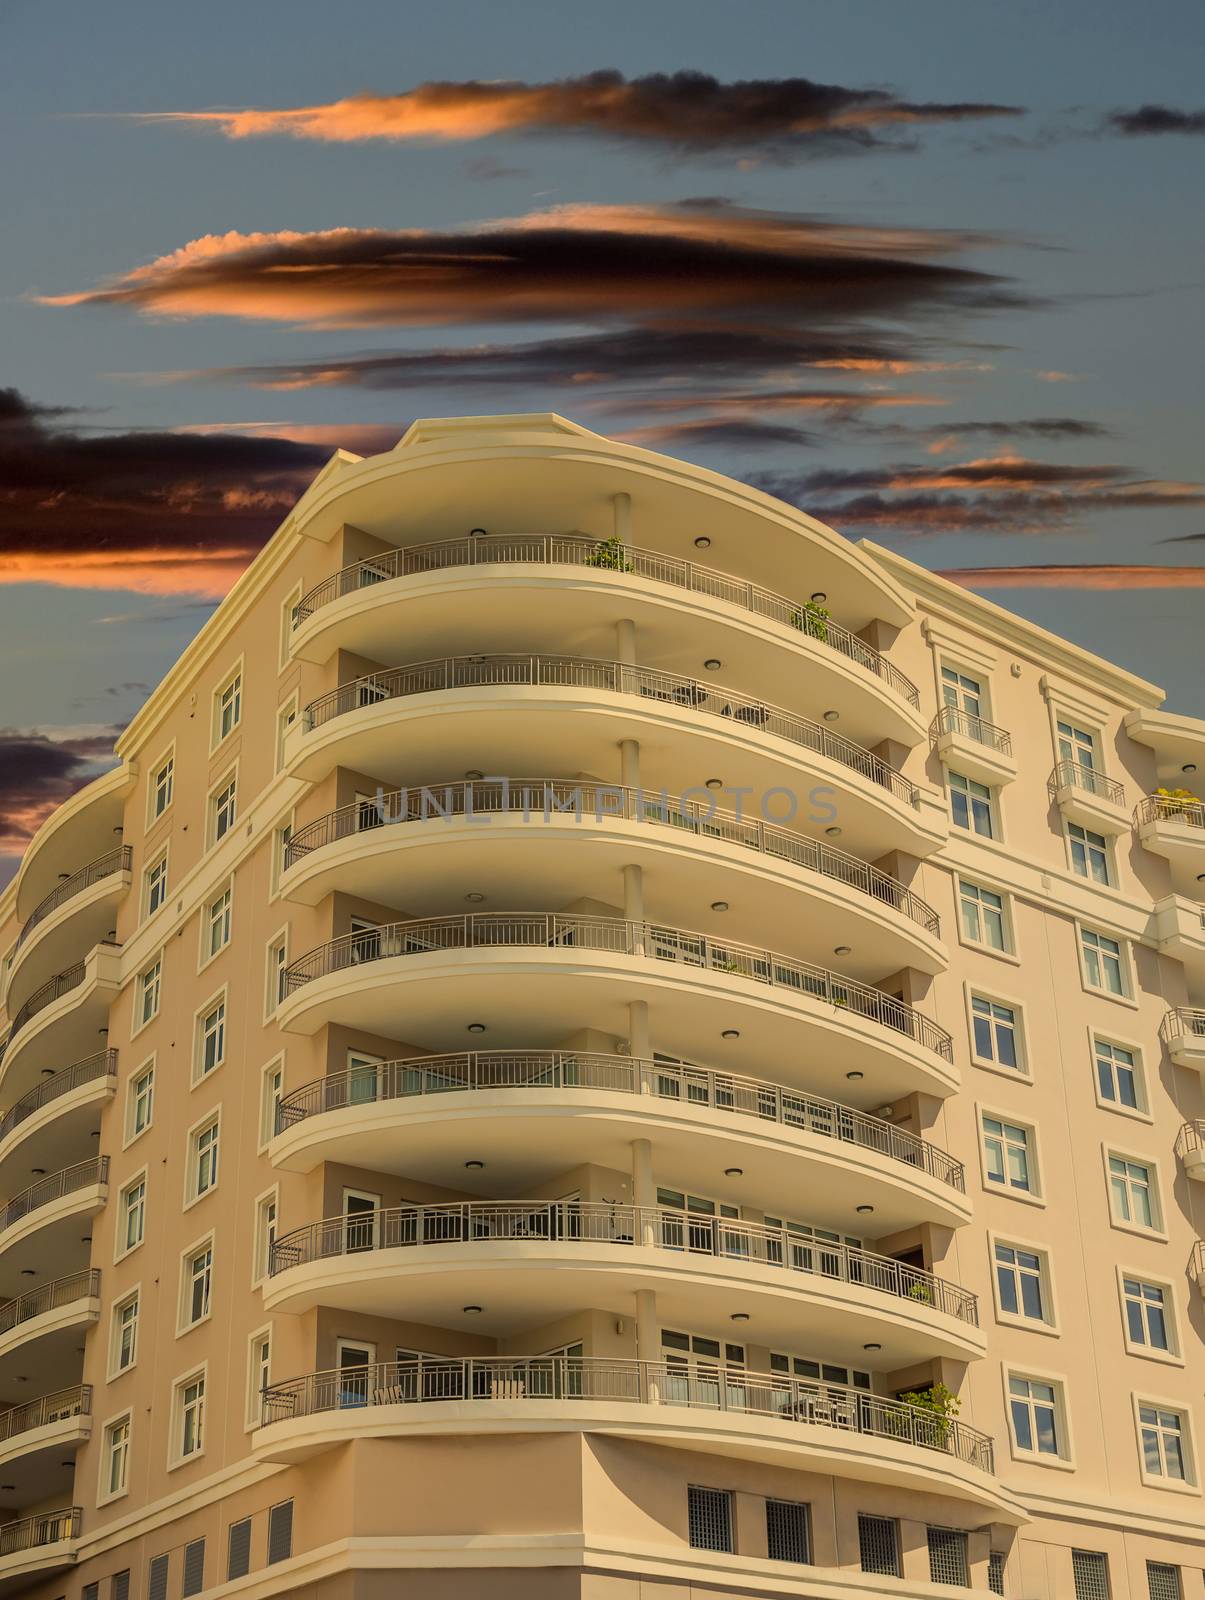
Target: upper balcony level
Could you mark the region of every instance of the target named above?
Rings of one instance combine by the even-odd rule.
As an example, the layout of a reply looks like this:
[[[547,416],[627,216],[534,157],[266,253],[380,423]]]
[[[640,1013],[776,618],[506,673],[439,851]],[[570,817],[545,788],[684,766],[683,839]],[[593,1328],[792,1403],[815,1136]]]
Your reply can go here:
[[[80,1226],[102,1209],[108,1197],[109,1157],[95,1156],[42,1177],[0,1207],[0,1289],[11,1294],[29,1276],[51,1271],[56,1277],[82,1271],[89,1260],[91,1240],[87,1228],[82,1235]]]
[[[789,928],[803,952],[822,957],[845,945],[850,976],[870,978],[908,966],[932,973],[944,969],[947,959],[936,911],[899,880],[825,841],[704,801],[600,784],[546,780],[459,781],[365,797],[295,828],[285,852],[280,892],[291,900],[314,905],[336,890],[421,915],[445,909],[449,883],[466,883],[491,904],[552,904],[571,882],[581,897],[603,905],[614,899],[626,865],[639,864],[656,874],[659,910],[670,921],[688,921],[706,905],[722,904],[734,939],[753,941],[766,926]]]
[[[118,845],[70,875],[64,873],[56,887],[38,904],[24,923],[15,947],[6,996],[7,1013],[15,1017],[28,998],[46,981],[104,940],[115,936],[116,907],[131,885],[131,848]]]
[[[305,659],[324,661],[338,648],[391,665],[401,639],[409,653],[447,649],[457,638],[492,651],[555,651],[569,644],[584,654],[606,654],[620,617],[635,623],[647,664],[688,675],[707,652],[722,659],[730,674],[752,693],[772,694],[788,674],[795,690],[813,704],[835,709],[850,736],[872,742],[888,737],[912,745],[922,732],[918,689],[886,656],[832,617],[820,590],[792,598],[715,567],[625,542],[573,534],[500,537],[475,529],[476,536],[386,550],[345,567],[305,594],[297,607],[292,636],[292,653]]]
[[[65,1375],[81,1369],[79,1351],[86,1329],[98,1320],[100,1308],[100,1271],[87,1269],[58,1278],[51,1278],[0,1304],[0,1391],[10,1398],[22,1392],[16,1388],[19,1374],[24,1392],[46,1392],[61,1384]]]
[[[1065,819],[1105,834],[1119,834],[1129,830],[1130,820],[1124,785],[1094,767],[1072,760],[1063,760],[1056,764],[1048,780],[1048,792]]]
[[[55,974],[30,995],[12,1017],[8,1037],[0,1051],[0,1086],[6,1099],[18,1099],[35,1086],[44,1070],[56,1071],[95,1052],[98,1041],[107,1029],[109,1008],[120,989],[120,946],[105,940],[93,948],[84,959]]]
[[[88,784],[55,809],[37,831],[23,855],[16,877],[16,915],[24,925],[61,884],[79,871],[81,864],[96,861],[121,845],[124,805],[137,777],[134,767],[124,764]]]
[[[29,1586],[40,1577],[61,1571],[75,1563],[77,1543],[82,1521],[82,1512],[79,1506],[68,1507],[41,1513],[0,1526],[0,1594],[15,1593]]]
[[[289,774],[317,781],[338,765],[378,775],[382,782],[416,784],[438,780],[469,751],[485,772],[594,772],[616,761],[620,742],[635,739],[642,747],[641,783],[648,791],[679,792],[686,777],[702,784],[715,774],[723,787],[757,796],[785,792],[800,819],[810,819],[814,830],[837,825],[854,853],[876,856],[896,847],[923,856],[936,848],[947,832],[944,814],[923,807],[919,787],[873,751],[835,732],[832,726],[718,684],[612,660],[521,654],[445,657],[366,675],[312,702],[285,740],[285,764]]]
[[[0,1411],[0,1473],[10,1474],[19,1481],[12,1484],[0,1483],[0,1507],[7,1511],[68,1498],[73,1487],[74,1453],[91,1436],[92,1392],[91,1385],[77,1384]]]
[[[930,726],[930,739],[937,756],[944,764],[967,777],[992,786],[1012,781],[1017,776],[1017,763],[1013,752],[1011,736],[1006,730],[955,706],[942,705]]]
[[[0,1119],[0,1190],[13,1190],[15,1175],[22,1170],[49,1169],[61,1161],[71,1165],[95,1152],[94,1138],[99,1135],[101,1106],[115,1094],[117,1051],[104,1050],[42,1079],[34,1088],[11,1105]]]
[[[1177,1065],[1198,1071],[1205,1077],[1205,1009],[1189,1007],[1177,1007],[1167,1012],[1160,1026],[1160,1035],[1173,1062]]]
[[[832,1094],[853,1074],[862,1074],[881,1101],[916,1090],[947,1094],[958,1082],[950,1035],[928,1016],[884,991],[794,958],[657,924],[604,915],[498,912],[408,920],[344,936],[312,951],[288,967],[278,1017],[283,1028],[309,1034],[334,1021],[440,1052],[470,1023],[500,1048],[553,1046],[586,1024],[625,1038],[631,1001],[646,1001],[655,1037],[672,1038],[687,1057],[713,1060],[718,1047],[735,1072],[772,1060],[792,1064],[793,1085]]]
[[[1187,894],[1195,891],[1205,869],[1205,802],[1185,789],[1174,792],[1159,792],[1144,798],[1135,808],[1133,816],[1136,839],[1144,848],[1166,859],[1171,865],[1174,885],[1178,891]]]

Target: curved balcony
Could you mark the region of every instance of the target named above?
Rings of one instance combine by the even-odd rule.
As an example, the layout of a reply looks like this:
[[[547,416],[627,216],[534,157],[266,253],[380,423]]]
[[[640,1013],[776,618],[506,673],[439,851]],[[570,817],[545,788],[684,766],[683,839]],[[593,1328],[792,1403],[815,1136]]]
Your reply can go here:
[[[660,904],[669,919],[696,914],[701,901],[725,900],[734,939],[754,938],[765,925],[786,926],[826,954],[838,943],[851,947],[851,975],[870,976],[910,965],[929,972],[945,969],[938,913],[906,886],[861,859],[806,835],[707,803],[597,783],[506,779],[463,781],[380,794],[372,802],[356,801],[295,830],[285,851],[281,893],[301,903],[316,904],[334,890],[405,905],[414,914],[437,912],[446,905],[448,880],[470,882],[492,902],[548,904],[571,880],[585,899],[605,903],[622,881],[623,867],[643,855],[656,873]]]
[[[1135,807],[1133,818],[1137,839],[1144,848],[1168,860],[1174,868],[1191,869],[1195,875],[1205,861],[1205,801],[1184,796],[1154,794],[1145,798]]]
[[[291,775],[315,780],[338,764],[394,782],[427,781],[446,766],[449,750],[471,750],[485,771],[592,770],[606,745],[637,738],[647,752],[641,778],[649,791],[680,786],[682,773],[709,774],[724,768],[724,785],[757,796],[786,791],[799,815],[840,826],[854,850],[880,854],[893,844],[917,854],[928,854],[945,836],[945,827],[923,813],[918,787],[869,749],[804,716],[709,681],[608,660],[556,655],[498,654],[440,658],[366,675],[307,705],[301,724],[286,737],[285,760]]]
[[[321,1449],[361,1438],[402,1438],[514,1432],[587,1431],[905,1487],[920,1487],[993,1508],[1004,1522],[1024,1520],[1010,1496],[995,1482],[992,1440],[964,1423],[858,1389],[727,1367],[685,1367],[650,1361],[580,1357],[421,1358],[311,1374],[266,1387],[253,1449],[262,1461],[293,1463]]]
[[[18,1011],[45,975],[63,968],[74,954],[92,949],[112,931],[117,904],[129,888],[132,850],[126,845],[105,853],[62,881],[37,905],[25,922],[14,948],[14,959],[8,980],[7,1001],[10,1010]]]
[[[20,1488],[8,1490],[0,1485],[0,1505],[7,1509],[44,1501],[70,1490],[73,1462],[60,1459],[64,1453],[71,1453],[89,1438],[91,1430],[92,1392],[91,1385],[77,1385],[0,1412],[0,1469],[19,1462]]]
[[[609,916],[554,913],[478,913],[399,922],[335,939],[287,967],[279,1025],[310,1034],[330,1022],[342,1022],[438,1051],[451,1019],[476,1013],[493,1032],[499,1046],[558,1044],[591,1017],[593,1025],[624,1037],[632,1000],[648,1000],[652,1026],[687,1056],[711,1057],[721,1039],[730,1050],[733,1071],[767,1058],[789,1063],[811,1047],[806,1086],[825,1093],[853,1072],[874,1073],[866,1092],[894,1096],[924,1085],[937,1092],[957,1086],[950,1035],[930,1018],[888,994],[829,970],[754,947],[654,924]]]
[[[9,1158],[19,1151],[21,1158],[31,1166],[48,1166],[52,1156],[77,1153],[82,1160],[92,1134],[99,1130],[99,1107],[116,1092],[117,1051],[106,1049],[51,1075],[13,1104],[0,1119],[0,1180]]]
[[[1205,1183],[1205,1119],[1196,1119],[1183,1125],[1177,1138],[1175,1147],[1186,1176]]]
[[[18,1580],[60,1570],[74,1564],[77,1552],[75,1546],[81,1529],[82,1511],[77,1505],[42,1513],[0,1526],[0,1589],[13,1589]]]
[[[863,1111],[780,1085],[691,1065],[588,1052],[524,1050],[471,1052],[401,1060],[334,1073],[287,1094],[279,1104],[271,1157],[276,1166],[306,1172],[323,1162],[340,1162],[437,1183],[463,1164],[463,1149],[489,1147],[489,1181],[520,1189],[549,1181],[560,1171],[587,1161],[624,1170],[638,1123],[654,1143],[660,1164],[693,1192],[703,1192],[725,1165],[745,1163],[747,1202],[765,1210],[810,1208],[815,1220],[848,1232],[859,1225],[857,1206],[874,1200],[876,1226],[886,1233],[926,1219],[953,1227],[969,1219],[963,1165],[938,1147]]]
[[[412,648],[438,648],[459,630],[466,638],[489,638],[491,648],[554,648],[567,634],[611,637],[617,614],[634,621],[648,652],[666,667],[695,660],[700,627],[720,642],[726,659],[739,659],[747,681],[776,682],[787,665],[794,678],[808,679],[827,705],[842,700],[843,710],[866,734],[914,743],[921,733],[917,687],[883,655],[807,598],[792,599],[714,568],[637,546],[575,534],[526,536],[478,536],[390,550],[342,569],[302,597],[293,623],[293,654],[321,662],[339,647],[372,659],[387,660],[403,636]]]
[[[35,1388],[49,1388],[76,1364],[85,1329],[98,1320],[100,1308],[100,1270],[90,1268],[43,1284],[0,1305],[0,1382],[9,1387],[18,1372]]]
[[[55,975],[24,1002],[15,1015],[0,1060],[0,1087],[6,1097],[19,1097],[35,1086],[43,1068],[57,1069],[62,1061],[80,1060],[95,1050],[98,1034],[108,1027],[109,1009],[120,988],[120,945],[105,940],[89,952],[88,957]]]
[[[43,1270],[51,1263],[56,1271],[81,1270],[88,1260],[91,1240],[80,1235],[79,1223],[98,1212],[105,1204],[108,1192],[109,1157],[99,1155],[41,1178],[0,1208],[0,1283],[17,1285],[24,1270]]]
[[[101,856],[119,842],[125,802],[136,780],[136,770],[124,762],[77,791],[53,811],[36,832],[22,858],[15,880],[17,918],[23,922],[69,873],[74,873],[80,862],[89,862]]]
[[[461,1322],[468,1281],[484,1299],[479,1325],[483,1332],[501,1334],[590,1307],[626,1308],[638,1288],[656,1289],[659,1316],[671,1324],[727,1321],[734,1303],[750,1309],[761,1337],[774,1342],[789,1338],[804,1313],[818,1350],[878,1341],[888,1367],[943,1354],[963,1359],[984,1353],[975,1295],[963,1287],[892,1258],[839,1243],[822,1243],[784,1227],[702,1215],[662,1207],[574,1201],[511,1200],[400,1207],[325,1219],[281,1235],[271,1247],[265,1309],[299,1312],[321,1303],[383,1315],[438,1325]]]
[[[1174,1064],[1205,1074],[1205,1008],[1179,1007],[1168,1010],[1160,1024],[1160,1036]]]

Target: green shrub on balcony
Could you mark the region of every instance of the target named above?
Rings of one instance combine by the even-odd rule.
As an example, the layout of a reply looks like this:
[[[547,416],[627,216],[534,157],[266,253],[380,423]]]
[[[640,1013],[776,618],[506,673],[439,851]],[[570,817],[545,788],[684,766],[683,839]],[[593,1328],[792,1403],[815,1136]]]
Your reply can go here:
[[[627,558],[626,547],[620,538],[614,536],[596,544],[595,548],[585,559],[585,565],[600,569],[629,572],[635,569]]]
[[[792,626],[823,642],[827,641],[827,625],[830,614],[827,609],[815,602],[809,601],[804,603],[800,609],[792,613],[790,620]]]

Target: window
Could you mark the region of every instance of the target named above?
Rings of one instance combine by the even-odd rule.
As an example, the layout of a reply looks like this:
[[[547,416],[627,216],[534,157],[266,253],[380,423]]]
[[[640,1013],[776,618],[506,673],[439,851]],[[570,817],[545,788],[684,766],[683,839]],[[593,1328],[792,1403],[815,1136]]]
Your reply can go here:
[[[146,1191],[146,1181],[144,1176],[138,1178],[120,1192],[119,1254],[124,1254],[142,1244],[145,1235]]]
[[[272,1017],[286,994],[286,985],[285,974],[288,963],[288,940],[286,931],[273,940],[268,946],[266,980],[265,1017]]]
[[[1145,1163],[1110,1153],[1108,1160],[1110,1194],[1114,1220],[1120,1223],[1157,1231],[1159,1225],[1153,1169]]]
[[[948,666],[942,666],[942,694],[944,704],[963,713],[967,718],[979,719],[982,715],[982,690],[978,681]]]
[[[289,730],[298,718],[298,699],[295,694],[287,703],[279,708],[277,715],[277,723],[275,757],[275,771],[280,773],[284,764],[284,754],[286,738]]]
[[[279,665],[282,670],[287,666],[290,658],[292,635],[301,620],[300,611],[300,604],[303,594],[303,587],[299,583],[282,604],[281,614],[279,650]]]
[[[1104,837],[1075,823],[1068,822],[1067,830],[1073,870],[1079,875],[1106,886],[1110,885],[1108,844]]]
[[[165,903],[167,892],[167,853],[158,857],[146,871],[144,875],[144,915],[149,917]]]
[[[114,1306],[112,1316],[111,1352],[110,1363],[112,1375],[116,1376],[133,1366],[136,1360],[139,1316],[139,1295],[135,1292]]]
[[[721,1552],[732,1552],[734,1548],[732,1528],[732,1513],[731,1494],[727,1491],[691,1485],[688,1489],[688,1534],[691,1547]]]
[[[131,1422],[128,1414],[105,1426],[102,1450],[102,1495],[107,1499],[127,1493]]]
[[[263,1069],[261,1081],[260,1130],[259,1142],[262,1149],[277,1132],[278,1111],[283,1094],[283,1061],[277,1058]]]
[[[1187,1459],[1184,1440],[1185,1422],[1183,1413],[1157,1405],[1139,1404],[1139,1420],[1144,1469],[1148,1476],[1186,1482],[1188,1476],[1186,1464]]]
[[[1072,1550],[1072,1568],[1075,1600],[1110,1600],[1110,1593],[1107,1556],[1104,1552]]]
[[[1172,1347],[1169,1330],[1170,1293],[1164,1287],[1123,1275],[1122,1292],[1127,1337],[1131,1345],[1171,1353]]]
[[[252,1524],[252,1519],[247,1517],[229,1525],[228,1536],[227,1582],[248,1575],[250,1568],[250,1555]]]
[[[989,1551],[988,1575],[988,1588],[990,1592],[1001,1596],[1005,1594],[1004,1580],[1005,1574],[1005,1553],[998,1550]]]
[[[148,1573],[147,1600],[166,1600],[169,1575],[169,1553],[164,1553],[154,1557],[149,1564]]]
[[[207,1241],[205,1245],[187,1255],[184,1262],[182,1291],[181,1328],[189,1328],[206,1319],[210,1315],[211,1305],[213,1258],[212,1241]]]
[[[231,733],[241,720],[242,675],[240,670],[214,695],[214,745],[218,744]]]
[[[254,1282],[259,1283],[268,1275],[271,1263],[271,1252],[276,1239],[277,1216],[277,1194],[275,1190],[260,1198],[256,1205],[255,1228],[255,1239]]]
[[[965,1531],[929,1526],[926,1531],[929,1557],[930,1579],[934,1584],[953,1585],[969,1587],[970,1579],[968,1560],[967,1535]]]
[[[1008,1381],[1010,1410],[1014,1438],[1018,1451],[1056,1457],[1062,1454],[1058,1413],[1058,1399],[1055,1384],[1011,1374]]]
[[[994,804],[992,792],[988,787],[953,771],[948,771],[948,779],[950,792],[951,818],[954,825],[988,838],[995,838],[997,832],[994,819]]]
[[[1132,1109],[1141,1109],[1137,1066],[1134,1053],[1129,1049],[1096,1037],[1093,1042],[1099,1095],[1102,1100],[1111,1104]]]
[[[183,1555],[183,1567],[182,1594],[185,1598],[200,1593],[204,1586],[205,1539],[202,1537],[191,1541],[185,1545]]]
[[[129,1600],[130,1586],[130,1569],[123,1569],[112,1576],[110,1586],[110,1600]]]
[[[767,1554],[769,1558],[800,1563],[811,1563],[810,1507],[807,1503],[770,1499],[766,1500]]]
[[[271,1348],[270,1331],[252,1335],[249,1346],[247,1421],[249,1427],[259,1427],[262,1415],[262,1396],[270,1381],[270,1364]]]
[[[1096,770],[1095,739],[1092,733],[1060,720],[1057,724],[1059,755],[1061,761],[1070,762],[1089,770]]]
[[[216,1186],[218,1180],[220,1128],[220,1122],[216,1117],[190,1136],[190,1156],[189,1163],[190,1199],[199,1199]]]
[[[99,1600],[99,1580],[83,1585],[81,1592],[82,1600]]]
[[[153,821],[163,814],[172,803],[174,790],[174,756],[168,756],[154,772],[151,783],[150,800],[151,820]]]
[[[1022,1070],[1018,1045],[1019,1025],[1015,1009],[974,994],[971,999],[973,1052],[979,1060],[1014,1069]]]
[[[236,778],[232,773],[210,797],[210,826],[211,842],[216,843],[230,830],[236,819]]]
[[[1048,1310],[1049,1297],[1044,1285],[1043,1258],[1036,1252],[1002,1242],[995,1242],[994,1253],[1000,1309],[1003,1314],[1045,1322],[1050,1320]]]
[[[196,1079],[202,1078],[223,1064],[225,1057],[226,1033],[226,1001],[224,994],[198,1015],[195,1074]]]
[[[147,1066],[130,1081],[127,1093],[127,1142],[136,1138],[150,1126],[153,1118],[155,1068],[153,1063]]]
[[[785,1374],[811,1381],[815,1380],[868,1390],[872,1388],[870,1372],[858,1369],[850,1369],[844,1366],[780,1353],[770,1353],[770,1372]]]
[[[272,1564],[288,1559],[291,1554],[293,1515],[293,1502],[291,1498],[270,1508],[268,1521],[267,1564]]]
[[[1006,951],[1009,947],[1003,900],[1001,896],[966,880],[959,879],[959,897],[963,935],[966,940],[999,951]]]
[[[1008,1122],[984,1113],[982,1117],[982,1127],[986,1177],[989,1183],[1024,1192],[1036,1192],[1031,1154],[1031,1130],[1024,1126]]]
[[[861,1571],[889,1576],[902,1576],[899,1543],[898,1526],[895,1520],[874,1515],[858,1514],[858,1533]]]
[[[176,1385],[175,1394],[176,1422],[175,1431],[176,1452],[179,1460],[187,1460],[203,1451],[205,1410],[205,1375],[199,1372],[181,1381]]]
[[[292,835],[293,823],[292,820],[275,828],[273,832],[272,854],[270,866],[271,894],[274,899],[279,891],[279,882],[281,873],[289,863],[286,858]]]
[[[204,940],[204,959],[212,959],[230,942],[232,927],[232,889],[228,886],[206,909]]]
[[[1181,1600],[1180,1570],[1177,1566],[1160,1562],[1146,1561],[1148,1595],[1150,1600]]]
[[[161,955],[139,975],[136,1006],[137,1027],[146,1026],[158,1014],[161,996],[162,958]]]
[[[1082,958],[1085,981],[1088,987],[1113,995],[1122,996],[1126,993],[1120,943],[1091,929],[1080,928]]]

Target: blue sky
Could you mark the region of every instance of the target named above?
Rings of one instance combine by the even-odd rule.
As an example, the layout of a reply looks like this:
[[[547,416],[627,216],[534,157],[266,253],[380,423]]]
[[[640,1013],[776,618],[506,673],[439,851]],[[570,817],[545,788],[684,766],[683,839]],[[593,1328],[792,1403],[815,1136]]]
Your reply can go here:
[[[882,0],[612,1],[605,7],[447,0],[438,5],[209,0],[205,7],[8,0],[0,4],[0,135],[11,158],[0,167],[0,393],[0,850],[13,856],[35,819],[103,761],[105,749],[332,446],[383,449],[415,416],[547,408],[771,487],[854,537],[869,535],[1160,683],[1181,707],[1198,710],[1205,492],[1201,487],[1199,349],[1205,276],[1200,4],[975,5]],[[253,111],[257,123],[185,115]],[[300,289],[281,298],[280,265]]]

